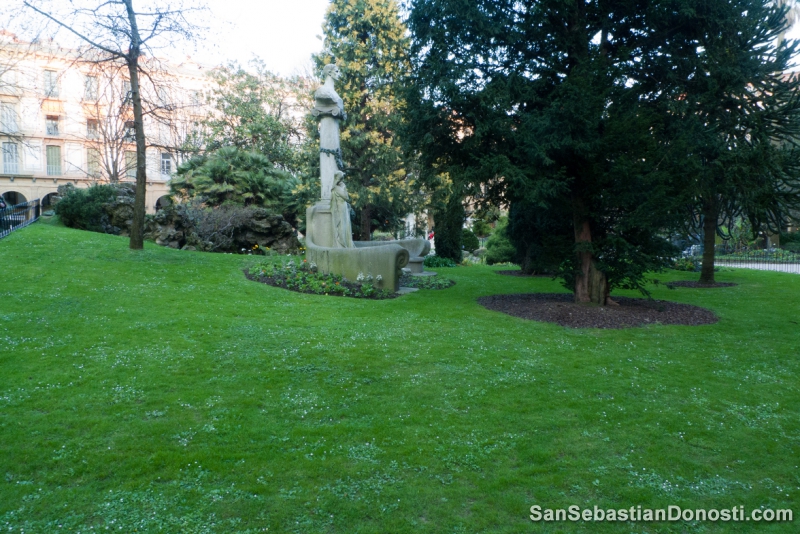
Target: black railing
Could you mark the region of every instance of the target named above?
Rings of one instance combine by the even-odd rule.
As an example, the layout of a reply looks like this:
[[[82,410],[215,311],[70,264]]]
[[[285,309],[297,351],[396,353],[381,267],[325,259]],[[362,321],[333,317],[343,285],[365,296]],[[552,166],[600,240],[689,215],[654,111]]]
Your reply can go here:
[[[0,210],[0,239],[8,235],[15,230],[22,228],[38,220],[41,211],[40,204],[40,200],[37,199],[26,203],[23,203]]]
[[[715,250],[715,266],[756,269],[786,272],[800,274],[800,248],[796,245],[790,244],[784,247],[773,247],[766,249],[751,247],[732,247],[728,245],[716,245]],[[698,266],[702,261],[702,247],[696,246],[685,252],[683,256],[692,258]]]

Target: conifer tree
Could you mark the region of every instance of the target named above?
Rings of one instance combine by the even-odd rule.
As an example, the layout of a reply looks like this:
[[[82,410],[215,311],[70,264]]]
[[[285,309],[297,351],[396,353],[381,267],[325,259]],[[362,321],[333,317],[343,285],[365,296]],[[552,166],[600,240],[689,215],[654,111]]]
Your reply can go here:
[[[559,277],[574,291],[576,302],[610,303],[609,294],[614,287],[643,289],[644,273],[664,265],[672,250],[662,236],[674,224],[668,180],[657,170],[652,117],[640,104],[635,88],[627,83],[642,30],[641,15],[649,2],[633,0],[628,2],[542,0],[538,1],[500,0],[414,0],[408,24],[413,32],[414,75],[407,97],[410,146],[422,153],[422,169],[458,176],[468,190],[478,190],[505,203],[525,205],[541,212],[544,220],[566,221],[571,228],[566,246],[557,246]]]
[[[798,50],[798,42],[783,39],[788,23],[789,3],[769,0],[718,0],[699,3],[686,0],[669,0],[652,5],[648,15],[651,28],[649,54],[642,55],[640,63],[643,94],[650,95],[665,119],[662,150],[664,165],[686,194],[689,220],[702,235],[704,246],[700,282],[713,285],[716,236],[727,237],[722,229],[738,217],[747,217],[754,228],[780,233],[791,211],[800,207],[800,151],[796,142],[800,137],[800,79],[786,75]]]
[[[395,0],[333,0],[326,15],[324,27],[324,51],[313,58],[319,71],[328,63],[337,63],[343,74],[337,84],[337,92],[342,97],[348,118],[341,126],[341,147],[347,186],[358,219],[356,227],[361,240],[369,240],[374,224],[385,230],[396,230],[405,215],[415,210],[414,182],[396,136],[402,120],[403,102],[397,92],[409,70],[407,28],[402,24]],[[311,153],[311,160],[318,159],[318,155]]]

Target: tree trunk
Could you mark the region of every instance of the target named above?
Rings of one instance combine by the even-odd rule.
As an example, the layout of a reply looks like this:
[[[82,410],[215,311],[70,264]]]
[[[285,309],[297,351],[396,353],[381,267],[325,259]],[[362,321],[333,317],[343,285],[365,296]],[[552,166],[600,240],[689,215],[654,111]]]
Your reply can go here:
[[[371,223],[372,209],[371,205],[367,204],[362,208],[361,213],[360,238],[361,241],[371,241]]]
[[[138,62],[141,44],[135,15],[132,5],[132,0],[123,0],[128,14],[131,32],[131,47],[128,53],[127,62],[131,85],[131,97],[133,105],[137,162],[135,196],[129,248],[135,250],[143,250],[144,219],[145,215],[146,175],[146,141],[143,126],[143,115],[138,72]]]
[[[583,217],[582,203],[577,200],[574,204],[574,225],[576,245],[576,252],[580,271],[576,274],[574,291],[575,303],[592,303],[602,305],[607,305],[609,291],[606,274],[596,268],[595,262],[591,248],[592,238],[590,222]]]
[[[701,273],[699,282],[702,284],[715,284],[715,275],[714,271],[715,255],[715,246],[718,215],[718,211],[716,203],[712,201],[708,201],[703,203],[703,241],[704,247],[702,259]]]

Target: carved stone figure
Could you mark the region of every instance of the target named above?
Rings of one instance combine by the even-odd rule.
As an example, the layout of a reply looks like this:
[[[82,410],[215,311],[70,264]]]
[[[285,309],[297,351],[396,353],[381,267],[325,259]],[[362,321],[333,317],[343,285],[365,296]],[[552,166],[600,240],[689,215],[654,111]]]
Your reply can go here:
[[[334,227],[333,229],[335,246],[345,248],[355,248],[352,238],[352,232],[350,214],[349,196],[343,179],[344,173],[336,171],[334,181],[335,183],[331,192],[331,215]]]
[[[338,80],[341,74],[339,68],[333,64],[328,64],[323,69],[323,74],[324,84],[315,91],[315,107],[312,111],[313,116],[319,116],[330,115],[346,121],[346,113],[344,110],[343,101],[336,91],[333,83]]]

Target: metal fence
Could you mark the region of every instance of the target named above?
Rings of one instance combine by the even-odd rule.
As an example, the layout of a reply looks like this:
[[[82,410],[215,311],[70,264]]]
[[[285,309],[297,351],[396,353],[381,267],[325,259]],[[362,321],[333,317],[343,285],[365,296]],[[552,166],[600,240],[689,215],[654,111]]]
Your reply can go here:
[[[0,210],[0,239],[5,237],[15,230],[22,228],[38,220],[41,211],[40,200],[38,199],[25,203],[23,203]]]
[[[739,248],[730,247],[725,245],[717,245],[715,249],[715,266],[720,267],[746,268],[751,269],[776,271],[800,274],[800,247],[789,246],[784,248],[756,249],[743,247]],[[698,263],[702,261],[702,250],[693,250],[691,255]]]

